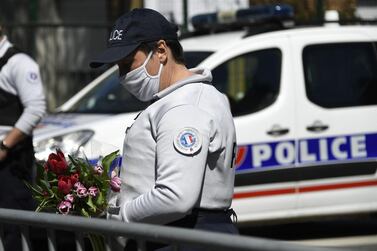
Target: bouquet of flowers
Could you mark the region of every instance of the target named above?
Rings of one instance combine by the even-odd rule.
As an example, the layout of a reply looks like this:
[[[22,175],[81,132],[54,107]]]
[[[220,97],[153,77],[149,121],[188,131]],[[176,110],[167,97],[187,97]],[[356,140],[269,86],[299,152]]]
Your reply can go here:
[[[110,175],[110,168],[118,158],[118,151],[113,152],[99,160],[94,166],[85,158],[74,158],[68,154],[69,161],[66,160],[64,153],[60,150],[56,150],[56,153],[51,153],[46,162],[37,164],[37,176],[35,184],[26,184],[31,190],[35,199],[39,204],[36,211],[50,211],[65,215],[69,214],[80,215],[87,217],[99,217],[105,213],[107,206],[107,194],[112,191],[119,192],[120,190],[121,181],[114,171]]]

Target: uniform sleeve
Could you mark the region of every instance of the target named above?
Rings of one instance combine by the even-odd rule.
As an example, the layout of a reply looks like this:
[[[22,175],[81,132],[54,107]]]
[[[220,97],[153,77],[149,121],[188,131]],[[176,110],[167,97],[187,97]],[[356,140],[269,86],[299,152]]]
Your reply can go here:
[[[124,221],[153,223],[164,224],[181,218],[189,212],[198,203],[203,183],[211,131],[211,120],[208,114],[193,106],[189,105],[184,105],[172,109],[167,112],[161,120],[157,127],[156,166],[156,179],[154,188],[147,193],[140,196],[125,205],[122,209],[122,217]],[[180,146],[177,140],[189,137],[198,144],[186,149],[184,143]],[[192,153],[186,154],[191,151]]]
[[[37,63],[25,54],[17,54],[8,61],[10,62],[12,71],[12,80],[18,95],[23,105],[24,109],[22,114],[14,126],[26,134],[30,135],[33,129],[45,114],[46,110],[46,105],[40,73]]]

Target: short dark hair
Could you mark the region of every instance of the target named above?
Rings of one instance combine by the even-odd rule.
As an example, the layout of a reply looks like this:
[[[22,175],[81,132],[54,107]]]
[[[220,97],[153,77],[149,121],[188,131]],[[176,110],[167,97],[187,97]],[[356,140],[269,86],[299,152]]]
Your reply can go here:
[[[180,64],[185,64],[183,49],[179,41],[177,40],[166,40],[166,42],[167,46],[171,49],[172,53],[173,56],[176,62]]]
[[[3,19],[0,13],[0,36],[2,36],[4,32],[3,31],[4,29],[3,22],[4,24]]]
[[[174,60],[179,64],[185,64],[183,49],[181,45],[178,40],[165,40],[167,46],[171,49]],[[154,50],[157,46],[157,41],[153,41],[153,42],[142,43],[138,48],[147,53],[148,53],[152,50]]]

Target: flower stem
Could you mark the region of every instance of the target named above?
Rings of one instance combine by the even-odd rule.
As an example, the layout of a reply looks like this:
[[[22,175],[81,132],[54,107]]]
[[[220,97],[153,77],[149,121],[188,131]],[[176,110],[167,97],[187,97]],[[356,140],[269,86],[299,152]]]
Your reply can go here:
[[[95,251],[105,251],[105,247],[104,238],[102,235],[96,234],[90,234],[88,235],[92,246],[92,250]]]

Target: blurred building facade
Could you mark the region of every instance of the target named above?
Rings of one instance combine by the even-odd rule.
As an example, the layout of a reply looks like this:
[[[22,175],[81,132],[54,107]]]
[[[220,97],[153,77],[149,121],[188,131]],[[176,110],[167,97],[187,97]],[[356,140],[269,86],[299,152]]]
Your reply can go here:
[[[355,15],[360,18],[369,19],[377,19],[377,0],[358,0],[357,2],[357,6]]]
[[[88,62],[95,53],[100,51],[105,47],[109,31],[114,20],[121,14],[133,8],[142,6],[144,1],[138,0],[131,1],[117,0],[66,0],[62,1],[54,0],[0,0],[0,15],[6,34],[15,45],[36,59],[40,66],[42,77],[44,84],[49,110],[51,111],[81,89],[96,76],[103,72],[103,69],[93,70],[88,67]]]

